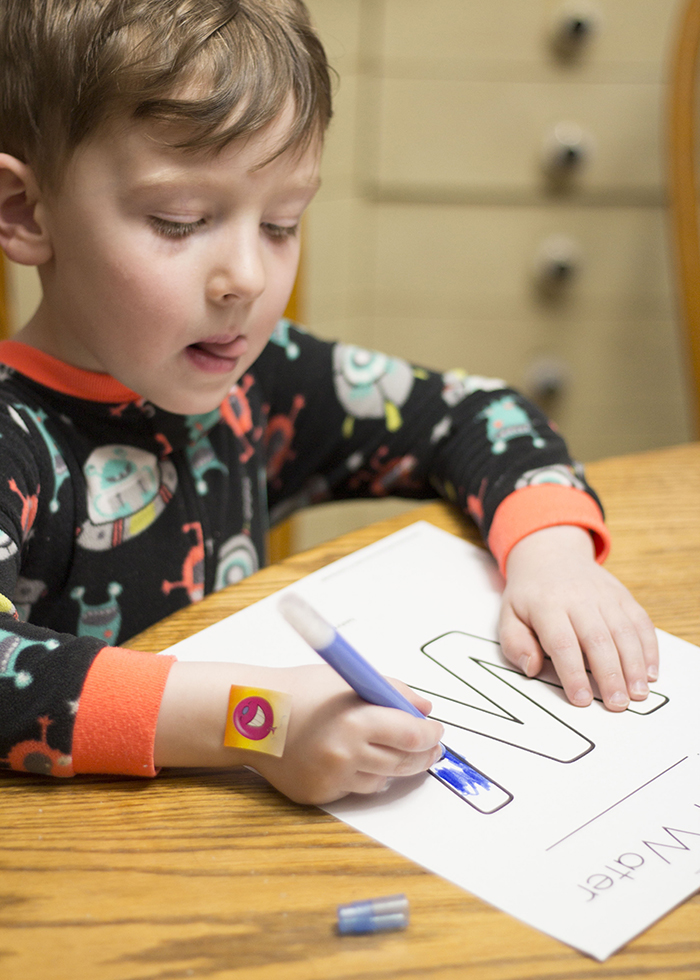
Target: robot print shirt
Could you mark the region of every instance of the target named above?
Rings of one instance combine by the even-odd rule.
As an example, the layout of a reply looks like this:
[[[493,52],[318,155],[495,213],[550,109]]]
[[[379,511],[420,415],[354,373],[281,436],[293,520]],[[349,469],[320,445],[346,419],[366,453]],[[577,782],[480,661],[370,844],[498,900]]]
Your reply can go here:
[[[561,439],[541,413],[500,382],[456,370],[442,374],[411,365],[401,359],[349,345],[322,342],[285,320],[277,326],[265,351],[217,409],[202,416],[180,416],[162,411],[111,379],[72,368],[13,340],[0,345],[0,766],[59,774],[70,771],[71,733],[83,683],[93,658],[106,646],[116,646],[172,612],[254,572],[263,564],[268,522],[315,501],[363,496],[448,497],[476,519],[486,540],[496,507],[526,483],[558,483],[595,499]]]

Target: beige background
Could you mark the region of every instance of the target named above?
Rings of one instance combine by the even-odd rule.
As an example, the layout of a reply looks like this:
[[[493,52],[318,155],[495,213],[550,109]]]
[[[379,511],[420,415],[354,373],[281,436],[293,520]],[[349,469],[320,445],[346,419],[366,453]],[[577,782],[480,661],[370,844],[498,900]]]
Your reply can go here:
[[[664,109],[669,56],[680,6],[669,0],[600,0],[594,3],[526,0],[308,0],[339,77],[336,117],[328,137],[323,188],[309,215],[306,230],[305,308],[309,325],[322,334],[398,353],[440,370],[456,365],[477,373],[503,377],[536,398],[538,373],[551,367],[561,382],[561,392],[543,403],[566,435],[575,455],[583,461],[686,441],[690,436],[670,259],[666,202]],[[580,126],[588,155],[570,181],[553,181],[546,171],[546,148],[559,122]],[[299,542],[307,544],[376,514],[376,505],[335,505],[298,518]],[[541,255],[551,237],[566,239],[577,264],[566,287],[545,292],[540,286]],[[561,57],[553,43],[564,17],[572,13],[590,16],[596,28],[575,57]]]
[[[306,0],[340,78],[323,171],[323,187],[306,220],[302,307],[306,323],[319,334],[400,354],[437,369],[460,366],[472,372],[503,377],[536,398],[541,370],[553,371],[561,390],[543,403],[567,436],[574,454],[583,461],[686,441],[690,436],[669,254],[663,146],[665,82],[678,5],[670,0],[571,0]],[[397,509],[396,503],[330,505],[297,518],[296,544],[303,547]],[[570,180],[554,181],[546,170],[547,150],[559,123],[579,126],[587,156]],[[541,288],[542,255],[551,239],[563,239],[576,267],[570,281],[552,291]],[[558,55],[552,43],[564,15],[589,15],[596,30],[573,58]],[[29,316],[39,297],[34,270],[10,269],[16,323]]]

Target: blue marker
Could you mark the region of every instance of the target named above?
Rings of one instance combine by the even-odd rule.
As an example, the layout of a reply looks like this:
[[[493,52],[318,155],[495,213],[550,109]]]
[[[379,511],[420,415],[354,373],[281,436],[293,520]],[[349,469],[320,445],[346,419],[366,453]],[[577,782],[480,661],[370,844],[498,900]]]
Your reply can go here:
[[[279,601],[279,609],[283,616],[308,644],[346,681],[363,700],[373,704],[400,709],[420,718],[425,716],[367,661],[326,621],[300,597],[287,592]],[[443,744],[443,757],[427,771],[481,813],[490,814],[503,807],[513,799],[512,794],[470,764],[461,756]]]

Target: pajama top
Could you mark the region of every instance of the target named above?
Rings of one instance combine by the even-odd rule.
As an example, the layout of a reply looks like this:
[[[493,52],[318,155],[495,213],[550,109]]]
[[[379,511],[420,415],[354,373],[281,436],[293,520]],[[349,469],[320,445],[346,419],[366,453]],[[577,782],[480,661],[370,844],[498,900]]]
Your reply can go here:
[[[591,531],[601,561],[609,546],[600,506],[562,440],[541,412],[502,382],[455,371],[440,374],[379,353],[344,344],[323,342],[285,320],[279,322],[267,347],[218,408],[204,415],[182,416],[163,411],[107,375],[76,369],[15,340],[0,342],[0,767],[58,776],[84,772],[154,775],[153,745],[157,715],[172,657],[140,653],[123,646],[128,639],[174,611],[256,571],[264,562],[267,527],[300,506],[330,499],[393,496],[449,499],[474,519],[502,570],[510,547],[528,533],[554,524],[575,524]],[[232,659],[245,663],[245,650],[236,650]]]

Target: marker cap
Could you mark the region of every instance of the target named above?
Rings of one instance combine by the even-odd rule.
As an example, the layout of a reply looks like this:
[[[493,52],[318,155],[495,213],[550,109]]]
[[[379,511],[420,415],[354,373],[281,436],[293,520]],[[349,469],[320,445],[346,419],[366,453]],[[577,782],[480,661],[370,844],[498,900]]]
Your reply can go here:
[[[342,934],[360,934],[403,929],[407,927],[409,919],[408,900],[404,894],[359,901],[345,905],[338,906],[338,931]]]

